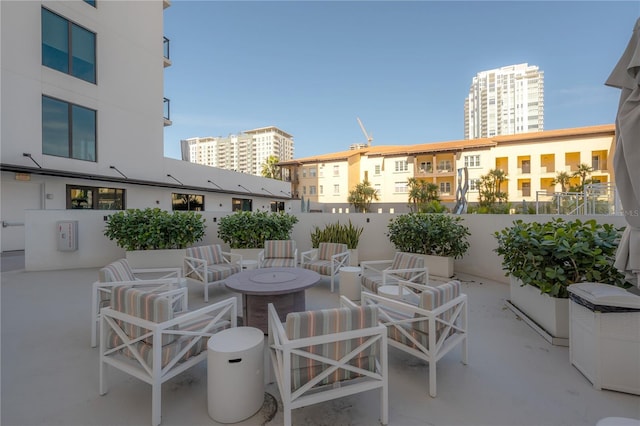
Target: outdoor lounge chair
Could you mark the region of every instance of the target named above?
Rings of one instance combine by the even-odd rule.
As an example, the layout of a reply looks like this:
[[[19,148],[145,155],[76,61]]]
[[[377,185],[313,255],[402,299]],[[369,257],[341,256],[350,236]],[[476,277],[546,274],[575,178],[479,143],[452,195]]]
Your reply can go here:
[[[365,261],[360,263],[362,269],[361,282],[363,290],[368,292],[377,293],[378,287],[386,285],[397,285],[400,280],[404,280],[419,284],[427,285],[429,278],[428,268],[424,266],[424,260],[422,256],[409,253],[400,252],[396,252],[393,260]]]
[[[386,326],[388,331],[388,344],[427,362],[429,366],[429,396],[436,397],[436,362],[460,343],[462,350],[462,363],[467,365],[467,338],[468,334],[467,313],[467,298],[465,294],[460,293],[460,281],[454,280],[435,287],[418,285],[405,281],[400,281],[399,285],[417,293],[417,305],[367,292],[362,292],[361,299],[362,306],[377,306],[380,323]]]
[[[102,309],[101,317],[100,348],[100,367],[99,371],[100,395],[106,394],[108,390],[106,372],[107,366],[111,366],[152,385],[151,417],[152,425],[157,426],[161,421],[161,389],[163,383],[204,360],[207,355],[207,341],[214,333],[237,325],[237,298],[230,298],[203,308],[189,312],[180,309],[184,304],[179,301],[186,293],[186,288],[163,294],[146,293],[134,287],[116,286],[113,291],[110,307]]]
[[[99,322],[100,309],[109,305],[113,286],[125,284],[138,286],[159,291],[175,289],[181,286],[181,282],[182,272],[181,268],[169,268],[135,269],[131,268],[127,260],[123,258],[112,262],[99,270],[99,277],[98,281],[94,282],[92,287],[91,328],[91,347],[97,347],[97,330]],[[150,279],[142,279],[135,275],[146,273],[161,274],[158,278]]]
[[[374,389],[380,389],[380,422],[388,425],[388,385],[387,340],[385,327],[378,324],[378,315],[376,306],[349,307],[289,313],[283,326],[273,305],[268,304],[269,333],[269,350],[276,381],[283,404],[285,426],[292,425],[292,410],[298,408]]]
[[[184,276],[204,284],[204,301],[208,303],[208,287],[214,284],[223,283],[224,279],[242,270],[242,256],[238,254],[223,252],[219,244],[207,245],[187,248],[184,260]]]
[[[331,277],[331,292],[334,292],[334,278],[339,273],[339,269],[344,266],[349,266],[350,260],[350,256],[348,248],[346,244],[336,243],[328,243],[320,242],[317,248],[301,253],[301,267],[312,270],[322,275]]]
[[[295,240],[266,240],[264,243],[264,249],[258,254],[258,264],[260,268],[277,267],[297,267],[297,262],[298,252],[296,246]]]

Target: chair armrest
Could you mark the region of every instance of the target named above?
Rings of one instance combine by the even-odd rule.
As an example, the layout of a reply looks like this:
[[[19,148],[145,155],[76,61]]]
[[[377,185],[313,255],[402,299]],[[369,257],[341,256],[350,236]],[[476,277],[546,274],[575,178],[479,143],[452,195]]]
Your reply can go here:
[[[317,249],[313,249],[301,253],[301,263],[308,263],[317,260],[318,254],[318,249],[316,248]]]
[[[258,253],[258,266],[260,266],[264,260],[264,249]]]
[[[427,266],[422,268],[415,268],[393,269],[386,269],[382,271],[383,279],[383,285],[386,285],[390,283],[397,283],[401,280],[420,284],[427,285],[428,283],[428,270]],[[397,274],[406,273],[407,272],[417,273],[416,275],[410,279],[403,278]]]
[[[228,263],[242,265],[243,256],[240,254],[228,252],[222,252],[222,254],[225,258],[225,259]]]
[[[383,270],[391,266],[393,262],[392,260],[379,260],[377,261],[364,261],[360,262],[360,267],[361,265],[363,275],[365,275],[367,271],[372,271],[378,273],[382,273]]]
[[[341,294],[340,298],[339,303],[340,301],[340,307],[345,307],[356,308],[361,306],[357,304],[356,303],[345,296]]]

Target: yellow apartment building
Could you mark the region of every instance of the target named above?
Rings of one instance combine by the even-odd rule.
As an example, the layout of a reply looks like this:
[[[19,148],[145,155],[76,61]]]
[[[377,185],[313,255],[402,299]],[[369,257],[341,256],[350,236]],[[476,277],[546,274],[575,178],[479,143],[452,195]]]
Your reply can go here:
[[[544,191],[549,195],[562,191],[559,184],[554,185],[553,181],[559,172],[574,173],[580,164],[586,164],[593,168],[590,178],[595,182],[608,183],[613,181],[612,161],[615,136],[615,125],[611,124],[476,139],[408,145],[373,146],[280,162],[285,178],[290,181],[292,195],[315,203],[348,207],[348,194],[359,183],[367,179],[378,192],[379,201],[372,203],[372,212],[382,206],[401,211],[408,205],[407,181],[410,177],[434,183],[438,188],[441,201],[449,205],[455,203],[457,186],[464,177],[462,169],[467,168],[469,188],[466,199],[471,203],[478,201],[478,179],[493,169],[503,170],[507,177],[501,190],[507,192],[510,202],[535,201],[537,192]],[[573,177],[571,185],[580,184],[580,177]]]

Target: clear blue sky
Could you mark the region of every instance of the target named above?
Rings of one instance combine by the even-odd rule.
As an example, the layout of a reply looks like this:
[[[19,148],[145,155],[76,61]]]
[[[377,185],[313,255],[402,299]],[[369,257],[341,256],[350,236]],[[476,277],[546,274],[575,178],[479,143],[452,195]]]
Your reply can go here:
[[[244,2],[174,0],[164,14],[165,35],[171,40],[171,66],[165,69],[165,96],[171,99],[171,126],[165,128],[165,156],[180,159],[180,140],[191,137],[222,136],[272,124],[295,136],[295,159],[345,150],[353,143],[367,142],[356,120],[360,118],[373,138],[373,145],[400,145],[459,140],[464,138],[463,106],[473,77],[479,72],[520,63],[536,64],[545,74],[545,130],[614,123],[620,91],[603,85],[628,43],[640,11],[640,1],[476,1],[466,2],[448,1]]]

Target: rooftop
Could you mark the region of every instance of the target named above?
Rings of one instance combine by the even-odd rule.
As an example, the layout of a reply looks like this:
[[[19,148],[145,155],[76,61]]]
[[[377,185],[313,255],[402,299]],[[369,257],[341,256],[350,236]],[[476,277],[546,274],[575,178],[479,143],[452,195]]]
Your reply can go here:
[[[459,350],[453,350],[438,362],[438,397],[427,396],[427,364],[390,347],[389,425],[594,425],[605,416],[640,418],[640,397],[608,390],[598,390],[570,363],[568,347],[552,346],[504,305],[510,291],[507,285],[468,275],[459,275],[469,302],[469,364],[461,365]],[[97,277],[97,268],[36,272],[25,272],[20,254],[4,253],[2,257],[1,292],[1,368],[1,424],[7,425],[146,425],[151,423],[151,386],[113,369],[109,369],[110,392],[103,397],[98,395],[98,350],[90,347],[90,285]],[[162,395],[162,425],[215,425],[207,410],[206,361],[164,384]],[[378,392],[372,391],[293,411],[293,424],[316,425],[378,425]],[[325,279],[307,291],[307,309],[338,306],[338,294],[330,292],[329,279]],[[263,409],[239,425],[282,425],[282,409],[274,413],[265,405]],[[202,287],[189,283],[189,302],[191,309],[204,305]],[[210,288],[210,299],[214,301],[235,295],[220,285]],[[268,384],[265,391],[281,404],[276,385]]]

